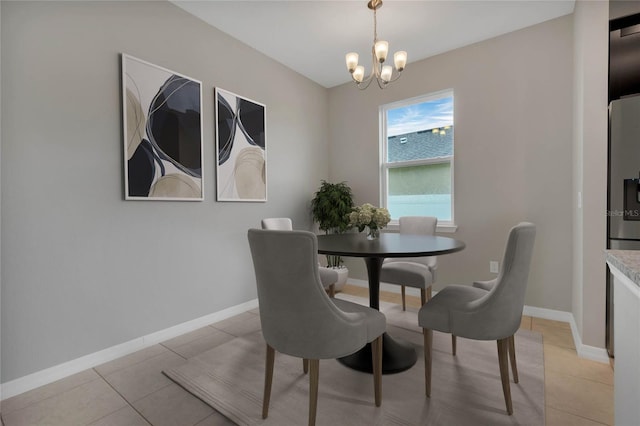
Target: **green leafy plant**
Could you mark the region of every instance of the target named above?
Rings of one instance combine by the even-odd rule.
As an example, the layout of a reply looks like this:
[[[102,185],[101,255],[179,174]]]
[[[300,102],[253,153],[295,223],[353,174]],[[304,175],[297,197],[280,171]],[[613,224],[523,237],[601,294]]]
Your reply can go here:
[[[344,233],[351,228],[349,216],[354,206],[352,189],[344,182],[336,183],[332,183],[322,180],[321,185],[311,202],[311,209],[313,220],[319,224],[319,229],[324,231],[328,234],[333,233]],[[327,255],[328,267],[338,267],[342,262],[341,256]]]

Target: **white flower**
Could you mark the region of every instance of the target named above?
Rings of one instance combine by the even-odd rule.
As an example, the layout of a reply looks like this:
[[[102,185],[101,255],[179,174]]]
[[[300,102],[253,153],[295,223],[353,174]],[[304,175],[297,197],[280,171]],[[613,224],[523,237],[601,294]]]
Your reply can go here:
[[[379,208],[367,203],[360,206],[355,207],[353,211],[349,214],[350,226],[357,226],[360,232],[366,227],[382,229],[389,223],[391,218],[387,208]]]

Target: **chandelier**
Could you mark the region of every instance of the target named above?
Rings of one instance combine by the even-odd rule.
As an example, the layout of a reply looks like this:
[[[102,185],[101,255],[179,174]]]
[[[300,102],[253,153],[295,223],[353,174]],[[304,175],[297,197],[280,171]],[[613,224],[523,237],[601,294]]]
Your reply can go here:
[[[395,74],[392,65],[383,65],[387,58],[389,46],[387,41],[377,39],[377,29],[376,12],[382,5],[382,0],[370,0],[367,7],[373,11],[374,21],[374,37],[372,49],[372,69],[370,74],[365,79],[365,71],[364,66],[358,64],[359,55],[354,52],[346,53],[346,64],[347,68],[358,88],[362,90],[366,89],[374,78],[381,89],[383,89],[391,82],[397,80],[404,69],[407,61],[407,51],[398,51],[394,53]]]

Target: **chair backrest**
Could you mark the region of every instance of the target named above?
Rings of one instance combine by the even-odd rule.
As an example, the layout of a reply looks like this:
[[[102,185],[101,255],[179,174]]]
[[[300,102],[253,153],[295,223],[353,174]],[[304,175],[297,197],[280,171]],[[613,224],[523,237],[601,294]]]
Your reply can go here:
[[[248,235],[257,286],[262,332],[266,342],[279,352],[308,359],[323,359],[344,356],[356,351],[366,342],[366,327],[349,325],[362,320],[365,314],[347,313],[337,308],[327,295],[320,280],[316,258],[317,252],[317,240],[315,234],[305,231],[294,231],[250,229]]]
[[[435,235],[437,224],[437,218],[428,216],[404,216],[399,218],[399,228],[401,234],[412,234]]]
[[[429,216],[403,216],[399,218],[399,233],[404,234],[435,235],[437,224],[437,218]],[[420,263],[430,267],[434,275],[433,279],[435,282],[435,270],[437,267],[437,256],[430,256],[428,257],[394,258],[386,259],[386,262],[411,262]]]
[[[502,262],[502,266],[495,285],[486,296],[471,303],[469,307],[471,312],[469,314],[476,314],[482,310],[484,319],[479,325],[477,320],[475,325],[469,324],[476,329],[477,338],[491,340],[506,338],[514,334],[520,326],[528,277],[535,239],[536,229],[534,223],[522,222],[515,226],[510,231]],[[464,336],[464,332],[458,335]]]
[[[264,218],[261,222],[262,229],[281,230],[293,230],[292,221],[290,218]]]

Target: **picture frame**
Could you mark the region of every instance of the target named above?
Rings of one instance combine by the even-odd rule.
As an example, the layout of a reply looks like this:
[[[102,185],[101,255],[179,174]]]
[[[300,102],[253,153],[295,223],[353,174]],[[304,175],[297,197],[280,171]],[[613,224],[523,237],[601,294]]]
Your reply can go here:
[[[215,93],[216,153],[216,171],[217,201],[254,202],[267,202],[267,161],[266,138],[266,105],[217,87]]]
[[[124,163],[124,184],[125,200],[204,201],[203,156],[202,82],[135,57],[122,53],[121,57],[122,73],[122,96]]]

